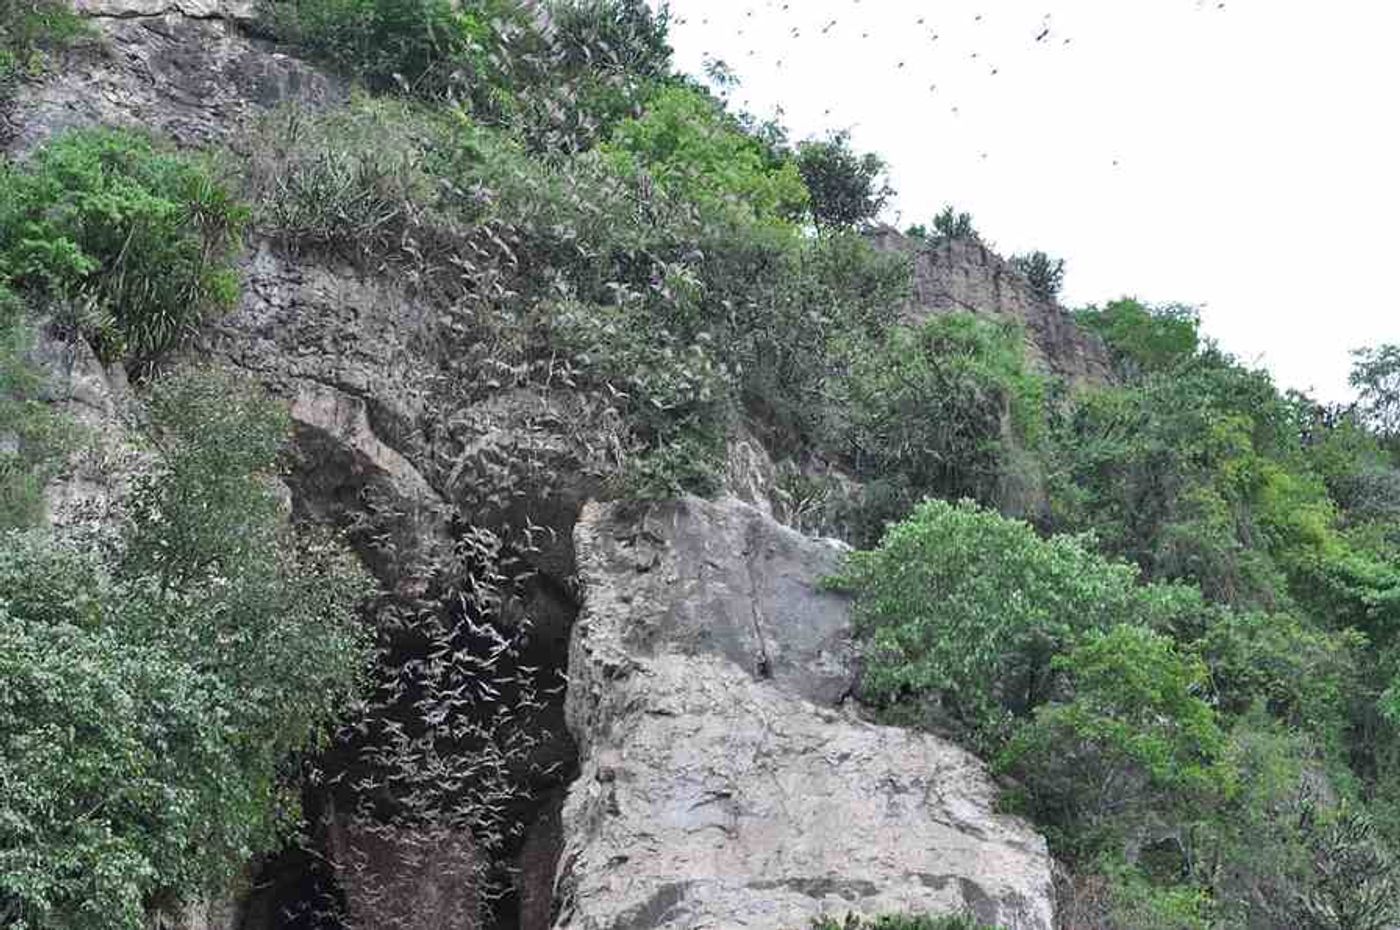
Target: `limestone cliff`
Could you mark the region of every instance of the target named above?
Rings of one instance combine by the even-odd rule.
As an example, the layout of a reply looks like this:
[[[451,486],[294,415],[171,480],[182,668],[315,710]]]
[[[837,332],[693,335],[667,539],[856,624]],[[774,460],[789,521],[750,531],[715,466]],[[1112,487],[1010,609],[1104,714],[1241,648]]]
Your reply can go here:
[[[976,238],[945,239],[931,245],[884,227],[872,235],[871,240],[878,250],[910,254],[913,262],[913,295],[906,312],[912,320],[931,314],[964,311],[1017,322],[1024,327],[1028,358],[1040,369],[1075,384],[1103,384],[1111,380],[1111,364],[1106,348],[1098,337],[1077,326],[1061,306],[1036,294],[1023,275]]]
[[[453,380],[461,373],[434,342],[433,308],[392,280],[330,262],[297,258],[254,240],[242,261],[243,297],[233,313],[208,325],[188,352],[193,361],[237,369],[289,404],[295,431],[287,483],[293,515],[343,528],[390,601],[415,603],[432,583],[416,567],[417,553],[452,549],[472,527],[526,527],[539,538],[520,550],[531,571],[513,608],[530,632],[519,665],[568,674],[568,689],[540,702],[508,816],[520,833],[492,847],[498,871],[515,875],[510,901],[497,907],[496,926],[601,928],[710,927],[800,928],[817,912],[969,909],[1012,930],[1048,930],[1052,922],[1049,861],[1043,840],[1020,821],[994,813],[996,790],[975,758],[940,739],[864,723],[846,703],[855,681],[846,604],[817,585],[838,562],[840,547],[803,537],[735,499],[638,506],[586,504],[599,489],[588,412],[568,390],[464,396]],[[348,95],[345,85],[256,35],[242,0],[84,0],[96,35],[64,53],[47,80],[26,87],[0,127],[0,144],[17,156],[70,126],[140,126],[189,146],[243,145],[251,121],[283,104],[333,107]],[[251,930],[284,926],[314,896],[338,897],[359,927],[475,928],[477,839],[461,831],[390,829],[346,821],[335,790],[308,788],[307,807],[318,818],[311,847],[252,864],[239,900],[198,907],[172,922],[190,927]],[[104,369],[85,345],[47,338],[38,349],[54,383],[52,398],[100,432],[104,452],[75,462],[49,494],[55,521],[96,520],[119,504],[123,470],[139,466],[138,415],[119,371]],[[957,248],[917,256],[919,304],[935,310],[962,301],[1026,320],[1047,365],[1073,379],[1102,377],[1101,349],[1060,327],[993,259]],[[731,490],[762,500],[773,468],[756,442],[744,440],[730,463]],[[328,780],[350,781],[348,756],[328,755]],[[994,281],[988,301],[946,282]],[[506,486],[497,464],[506,459],[531,463]]]
[[[820,579],[839,564],[840,546],[800,536],[738,500],[687,500],[643,508],[623,504],[587,506],[575,532],[584,602],[571,644],[568,722],[581,747],[581,773],[563,810],[565,849],[556,886],[561,926],[585,930],[702,927],[801,928],[818,914],[969,911],[1008,930],[1051,930],[1051,871],[1045,841],[1022,821],[993,813],[996,791],[979,761],[940,738],[866,723],[844,706],[855,681],[846,604],[840,596],[820,590]]]

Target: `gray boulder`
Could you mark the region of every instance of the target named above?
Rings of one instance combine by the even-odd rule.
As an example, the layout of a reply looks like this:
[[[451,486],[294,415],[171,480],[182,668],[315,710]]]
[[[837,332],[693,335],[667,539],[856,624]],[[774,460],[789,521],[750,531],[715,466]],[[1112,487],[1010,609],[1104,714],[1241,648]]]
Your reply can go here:
[[[855,680],[847,604],[819,585],[840,559],[840,545],[805,538],[734,498],[711,503],[692,499],[660,505],[588,505],[574,531],[584,603],[572,639],[567,719],[581,750],[581,771],[563,809],[564,850],[556,881],[557,927],[607,930],[696,927],[803,928],[818,914],[969,911],[1010,930],[1050,930],[1053,924],[1051,865],[1044,841],[1025,822],[995,813],[996,790],[979,760],[941,738],[861,721],[844,700]]]

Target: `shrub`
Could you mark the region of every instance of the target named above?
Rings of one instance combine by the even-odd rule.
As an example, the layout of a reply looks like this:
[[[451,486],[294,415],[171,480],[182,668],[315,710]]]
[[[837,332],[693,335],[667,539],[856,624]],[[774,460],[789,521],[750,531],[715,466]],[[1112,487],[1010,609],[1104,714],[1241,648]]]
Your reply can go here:
[[[1002,771],[1014,772],[1024,786],[1027,803],[1039,822],[1057,827],[1069,848],[1082,854],[1106,847],[1156,818],[1161,822],[1181,823],[1232,792],[1235,776],[1228,762],[1226,738],[1207,699],[1207,667],[1198,658],[1182,653],[1170,638],[1139,626],[1121,623],[1107,630],[1090,630],[1076,646],[1052,660],[1052,668],[1066,676],[1069,699],[1037,708],[1033,718],[1020,726],[997,762]]]
[[[1122,387],[1085,393],[1048,433],[1047,452],[1052,462],[1052,502],[1057,528],[1095,532],[1109,552],[1138,562],[1152,581],[1177,578],[1195,581],[1212,600],[1273,610],[1283,605],[1289,595],[1281,550],[1310,538],[1314,546],[1329,535],[1330,507],[1323,486],[1297,466],[1300,437],[1295,408],[1279,396],[1267,374],[1247,369],[1212,349]]]
[[[859,477],[872,481],[872,497],[887,496],[885,505],[871,510],[870,527],[878,536],[880,521],[901,518],[922,496],[967,497],[994,503],[1007,471],[1010,451],[1016,444],[1034,442],[1042,419],[1043,390],[1041,380],[1025,368],[1020,330],[962,313],[936,316],[916,328],[895,328],[881,341],[858,339],[849,344],[848,370],[835,382],[842,408],[844,450]]]
[[[460,5],[444,0],[271,0],[264,15],[276,37],[355,76],[373,91],[403,90],[414,95],[437,98],[464,95],[479,83],[501,85],[499,56],[505,49],[496,29],[521,13],[511,0],[491,0]]]
[[[1102,310],[1092,307],[1078,311],[1075,316],[1078,323],[1101,336],[1109,347],[1119,368],[1131,378],[1152,372],[1168,371],[1195,355],[1199,347],[1199,314],[1195,308],[1178,305],[1150,306],[1133,299],[1124,298],[1110,303]]]
[[[1062,286],[1064,273],[1064,261],[1060,259],[1053,259],[1041,250],[1025,255],[1014,256],[1010,261],[1012,267],[1026,277],[1034,294],[1041,299],[1048,302],[1056,299]]]
[[[843,131],[831,135],[826,140],[809,140],[798,144],[795,162],[810,195],[811,212],[815,225],[821,230],[850,229],[876,218],[894,192],[883,178],[886,166],[880,157],[872,153],[858,155],[850,149],[849,133]]]
[[[627,75],[630,79],[659,80],[667,78],[670,74],[671,52],[667,37],[669,13],[664,6],[655,12],[641,0],[565,0],[551,4],[549,11],[552,22],[553,40],[562,64],[570,74],[586,70],[608,70]]]
[[[129,133],[101,130],[72,132],[53,140],[23,165],[0,164],[0,281],[27,291],[61,309],[66,319],[95,341],[100,354],[107,360],[147,361],[180,341],[211,311],[230,305],[238,290],[231,260],[245,215],[209,166],[189,157],[159,151],[149,140]]]
[[[655,13],[641,0],[554,0],[545,4],[518,0],[473,0],[464,4],[442,0],[268,0],[263,23],[274,35],[352,76],[373,92],[392,92],[430,101],[464,103],[472,116],[487,123],[513,126],[534,150],[576,151],[592,147],[621,119],[630,115],[670,70],[666,11]]]
[[[1104,560],[1086,548],[1084,541],[1064,536],[1042,541],[1027,524],[1006,519],[966,502],[956,505],[927,500],[906,520],[891,527],[875,550],[854,553],[834,583],[856,593],[855,620],[866,662],[862,690],[865,697],[884,707],[904,702],[940,704],[981,746],[997,746],[1014,716],[1025,716],[1058,693],[1060,675],[1054,660],[1087,633],[1132,620],[1139,602],[1133,568]]]
[[[1243,715],[1257,703],[1264,705],[1273,717],[1296,728],[1325,736],[1339,734],[1345,726],[1351,696],[1359,686],[1358,658],[1366,645],[1365,638],[1354,631],[1334,633],[1316,629],[1295,616],[1251,611],[1220,611],[1198,644],[1202,655],[1210,667],[1219,708],[1230,715]]]
[[[761,144],[726,114],[719,103],[695,88],[674,84],[664,88],[646,103],[642,117],[621,122],[603,148],[613,166],[626,177],[646,176],[657,188],[695,205],[718,220],[789,222],[801,216],[808,206],[808,192],[796,165]]]
[[[875,346],[896,322],[893,309],[903,304],[911,284],[910,267],[905,256],[878,252],[858,233],[837,231],[795,243],[783,237],[745,249],[736,240],[709,252],[717,267],[705,270],[708,294],[720,307],[731,306],[726,363],[735,374],[745,409],[770,452],[777,456],[801,454],[803,450],[820,449],[835,458],[848,453],[841,384],[858,352]]]
[[[644,0],[559,0],[548,7],[552,27],[544,36],[549,67],[533,79],[529,93],[517,94],[527,111],[521,121],[527,139],[538,149],[576,151],[587,149],[606,139],[621,120],[635,116],[660,85],[671,79],[671,49],[667,38],[669,13],[664,3],[655,10]]]
[[[257,853],[273,850],[296,823],[297,799],[282,777],[288,754],[313,746],[356,682],[364,655],[362,637],[348,619],[367,582],[348,554],[322,537],[295,534],[283,525],[268,478],[286,416],[251,389],[210,372],[192,372],[161,384],[152,410],[165,452],[161,468],[141,481],[124,555],[114,565],[39,531],[9,535],[0,550],[0,729],[8,737],[0,775],[0,912],[7,924],[32,927],[141,928],[147,905],[221,885]]]
[[[1139,870],[1110,857],[1099,863],[1099,872],[1107,881],[1107,916],[1115,927],[1132,928],[1136,930],[1209,930],[1220,925],[1214,919],[1213,902],[1207,889],[1186,883],[1154,883]]]

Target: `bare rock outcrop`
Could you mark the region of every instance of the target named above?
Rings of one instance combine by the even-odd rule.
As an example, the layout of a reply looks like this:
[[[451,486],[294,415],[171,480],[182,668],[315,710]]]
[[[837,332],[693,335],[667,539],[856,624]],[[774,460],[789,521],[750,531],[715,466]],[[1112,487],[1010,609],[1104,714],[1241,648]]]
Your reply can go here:
[[[80,0],[76,9],[88,18],[92,35],[59,53],[45,81],[24,87],[8,111],[0,114],[0,148],[24,152],[64,129],[111,125],[134,128],[169,136],[184,146],[221,142],[237,146],[255,118],[289,102],[314,108],[346,99],[349,87],[249,33],[254,7],[248,0]]]
[[[1017,321],[1024,326],[1028,359],[1037,367],[1075,384],[1105,384],[1111,380],[1111,363],[1105,346],[1097,336],[1080,328],[1062,308],[1036,294],[1025,277],[976,238],[944,239],[933,246],[885,227],[872,234],[871,243],[881,251],[912,254],[914,266],[913,295],[906,312],[914,321],[934,314],[964,311]]]
[[[43,378],[40,398],[75,427],[73,444],[61,470],[43,489],[47,522],[61,531],[111,531],[119,523],[123,499],[130,490],[132,478],[150,462],[150,450],[143,450],[132,426],[135,401],[121,365],[104,365],[86,341],[57,334],[45,325],[40,327],[29,355]]]
[[[856,678],[846,602],[819,585],[842,555],[839,544],[805,538],[733,498],[710,503],[692,499],[661,505],[589,504],[575,531],[584,603],[573,634],[567,717],[581,750],[581,772],[562,811],[565,847],[556,884],[557,926],[590,930],[711,927],[802,928],[817,914],[969,911],[1011,930],[1051,930],[1051,865],[1044,840],[1020,820],[994,813],[995,787],[974,756],[934,736],[866,723],[842,705]]]

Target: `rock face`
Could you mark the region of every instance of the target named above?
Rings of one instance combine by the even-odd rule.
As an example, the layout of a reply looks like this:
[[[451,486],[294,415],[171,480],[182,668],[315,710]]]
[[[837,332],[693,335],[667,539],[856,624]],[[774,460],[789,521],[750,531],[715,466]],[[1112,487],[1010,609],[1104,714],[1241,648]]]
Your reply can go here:
[[[63,129],[101,125],[133,127],[169,136],[184,146],[221,142],[236,145],[252,119],[288,103],[317,107],[346,98],[348,89],[310,66],[275,49],[270,43],[250,37],[243,29],[252,14],[252,4],[241,0],[85,0],[78,8],[88,16],[94,36],[61,53],[47,81],[24,88],[10,111],[0,114],[0,147],[23,152]]]
[[[567,720],[581,748],[581,771],[563,810],[565,847],[556,884],[557,927],[605,930],[697,927],[804,928],[816,914],[970,911],[1011,930],[1051,930],[1051,865],[1043,839],[1017,819],[994,814],[995,789],[977,759],[937,737],[862,722],[841,705],[855,678],[844,599],[818,587],[840,558],[840,545],[804,538],[733,498],[711,503],[690,499],[652,507],[589,504],[574,532],[584,601],[572,641]]]
[[[1023,275],[979,241],[971,238],[945,240],[932,247],[887,227],[874,233],[871,241],[880,251],[912,253],[914,264],[914,295],[907,312],[915,320],[934,314],[964,311],[1017,321],[1025,327],[1028,359],[1042,370],[1077,384],[1107,384],[1112,378],[1108,352],[1100,339],[1078,327],[1061,307],[1036,295]]]
[[[527,528],[532,536],[520,555],[535,573],[522,596],[534,643],[521,665],[555,667],[568,652],[570,688],[539,717],[543,738],[532,763],[557,774],[533,785],[541,801],[514,856],[519,926],[597,928],[708,927],[801,928],[817,913],[971,910],[1011,930],[1050,930],[1050,872],[1044,842],[1020,821],[992,814],[995,790],[976,759],[937,738],[863,723],[847,705],[856,675],[846,602],[817,583],[838,564],[842,548],[783,529],[768,516],[776,469],[757,439],[736,436],[726,470],[727,486],[757,507],[732,499],[645,506],[583,504],[600,487],[596,443],[578,435],[597,414],[580,395],[506,388],[485,395],[469,391],[437,342],[433,309],[395,281],[254,243],[244,264],[241,306],[203,332],[193,360],[238,369],[289,403],[295,430],[288,486],[295,516],[354,529],[374,506],[392,512],[393,547],[357,546],[387,594],[409,601],[424,593],[408,554],[448,544],[465,526]],[[0,150],[22,153],[64,129],[103,125],[141,128],[188,146],[245,146],[250,123],[286,104],[330,107],[349,94],[341,83],[256,36],[247,0],[76,0],[95,36],[62,53],[45,82],[25,86],[0,119]],[[160,925],[198,930],[250,930],[279,925],[282,904],[314,901],[332,888],[364,926],[473,927],[479,888],[464,880],[484,854],[468,836],[381,830],[341,825],[296,868],[252,862],[243,899],[194,907]],[[103,367],[86,347],[49,339],[35,349],[56,387],[50,399],[102,437],[48,492],[55,523],[110,522],[132,470],[141,465],[122,371]],[[1082,378],[1095,378],[1094,346],[1080,344],[994,255],[919,255],[918,313],[968,306],[1025,320],[1046,365]],[[578,742],[582,775],[564,792],[577,755],[560,717]],[[582,584],[587,606],[576,624],[575,575]],[[502,476],[505,462],[527,462],[531,474]]]
[[[130,424],[135,401],[121,365],[103,365],[91,347],[83,340],[61,338],[42,326],[29,356],[43,375],[43,400],[77,427],[76,441],[62,471],[45,488],[45,506],[49,523],[62,531],[104,530],[118,524],[123,500],[132,478],[150,459],[140,448]]]

